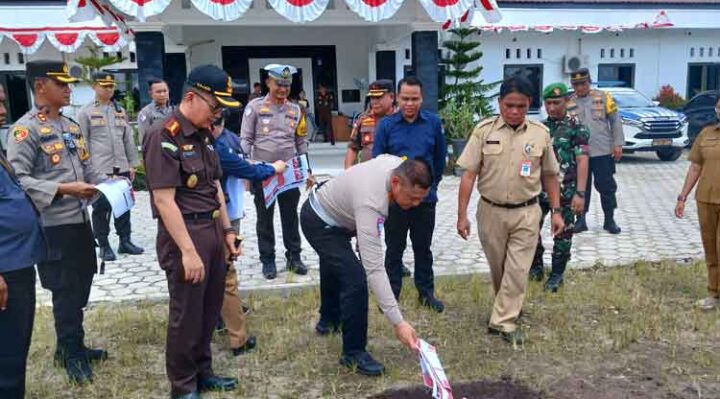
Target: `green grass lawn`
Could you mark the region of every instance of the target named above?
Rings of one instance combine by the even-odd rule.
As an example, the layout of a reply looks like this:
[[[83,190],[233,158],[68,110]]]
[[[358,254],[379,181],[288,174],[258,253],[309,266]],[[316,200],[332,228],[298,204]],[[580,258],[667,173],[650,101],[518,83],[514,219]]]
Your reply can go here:
[[[564,288],[557,294],[543,293],[540,283],[531,283],[525,303],[523,320],[530,342],[523,347],[512,347],[485,331],[492,303],[488,277],[480,275],[440,278],[436,282],[437,295],[446,303],[446,311],[441,316],[419,306],[411,280],[406,279],[401,304],[405,318],[414,325],[420,336],[436,346],[451,383],[508,379],[538,391],[548,398],[720,398],[720,312],[695,311],[691,304],[705,295],[706,277],[704,264],[640,263],[631,266],[568,272]],[[205,395],[209,398],[362,398],[388,390],[422,384],[417,359],[398,344],[387,321],[374,304],[370,304],[369,351],[388,368],[387,375],[375,379],[352,374],[336,364],[341,348],[341,336],[319,337],[313,333],[319,302],[317,287],[285,296],[266,294],[251,295],[248,301],[254,310],[248,319],[250,331],[258,337],[259,348],[236,359],[228,351],[227,336],[216,336],[214,343],[214,367],[217,374],[238,376],[241,386],[237,392]],[[95,368],[95,383],[82,387],[69,386],[63,370],[53,367],[54,335],[51,308],[38,308],[28,368],[28,398],[168,398],[169,391],[164,364],[164,351],[167,303],[94,304],[86,313],[87,343],[110,350],[110,360]]]

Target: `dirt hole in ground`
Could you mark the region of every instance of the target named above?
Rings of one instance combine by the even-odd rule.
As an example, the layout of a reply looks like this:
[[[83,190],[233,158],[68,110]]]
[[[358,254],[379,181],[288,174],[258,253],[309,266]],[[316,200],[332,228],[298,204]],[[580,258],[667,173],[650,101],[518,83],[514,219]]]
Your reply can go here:
[[[508,380],[496,382],[482,380],[478,381],[452,385],[453,398],[457,399],[542,399],[544,395],[527,387]],[[431,392],[428,388],[423,386],[395,390],[389,390],[369,398],[371,399],[432,399]]]

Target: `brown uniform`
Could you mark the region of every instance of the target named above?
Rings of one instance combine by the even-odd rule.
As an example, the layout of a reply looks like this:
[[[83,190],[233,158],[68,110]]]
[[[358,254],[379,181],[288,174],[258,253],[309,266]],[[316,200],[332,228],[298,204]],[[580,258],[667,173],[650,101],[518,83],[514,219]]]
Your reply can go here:
[[[358,162],[363,162],[372,159],[372,148],[376,129],[383,117],[376,116],[372,111],[369,111],[360,115],[353,127],[350,142],[348,146],[359,153]]]
[[[718,254],[720,253],[720,123],[704,128],[694,143],[688,158],[691,162],[701,166],[702,170],[696,191],[696,196],[698,215],[708,271],[708,289],[709,295],[715,298],[720,297],[719,284]]]
[[[207,130],[197,130],[177,109],[161,124],[155,124],[146,137],[143,151],[148,183],[150,190],[176,188],[175,201],[183,216],[189,234],[205,268],[205,278],[200,284],[193,284],[185,281],[181,252],[164,225],[162,219],[158,219],[158,231],[156,245],[159,264],[166,273],[170,298],[170,311],[166,347],[166,365],[173,395],[189,393],[197,389],[197,381],[214,375],[212,370],[210,343],[214,328],[219,319],[223,298],[226,270],[224,255],[224,237],[219,210],[218,193],[216,184],[222,175],[219,160],[211,145],[211,132]],[[153,215],[158,218],[158,211],[153,207]]]
[[[477,219],[480,240],[490,267],[495,299],[490,321],[490,327],[512,333],[517,327],[515,321],[522,307],[528,281],[528,273],[533,257],[538,236],[541,211],[536,199],[542,190],[541,175],[557,175],[559,170],[548,129],[542,123],[528,120],[515,130],[500,117],[493,117],[480,122],[474,130],[458,162],[459,166],[478,174],[478,191],[482,197],[478,204]]]

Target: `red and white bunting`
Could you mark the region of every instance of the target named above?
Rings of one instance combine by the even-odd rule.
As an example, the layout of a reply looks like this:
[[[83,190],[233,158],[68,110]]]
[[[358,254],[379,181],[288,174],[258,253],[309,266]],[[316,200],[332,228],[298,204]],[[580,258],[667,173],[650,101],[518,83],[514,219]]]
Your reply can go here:
[[[61,52],[70,53],[77,51],[88,37],[105,51],[110,52],[114,52],[119,51],[128,44],[127,40],[116,28],[48,28],[30,29],[26,28],[10,29],[4,29],[0,28],[0,42],[4,35],[16,42],[23,52],[27,54],[32,54],[37,51],[46,39],[56,48]]]
[[[88,33],[87,31],[80,31],[62,32],[54,31],[46,33],[47,40],[55,47],[62,52],[69,53],[74,53],[83,43]]]
[[[326,9],[329,3],[329,0],[268,0],[274,10],[287,19],[293,22],[300,23],[304,23],[313,21],[319,17]]]
[[[125,18],[107,2],[110,0],[68,0],[66,11],[69,22],[82,22],[93,21],[98,15],[105,25],[109,27],[115,25],[125,36],[132,37],[134,33],[127,25]]]
[[[489,23],[496,23],[502,21],[502,16],[495,0],[477,0],[477,4],[475,6],[475,10],[479,11],[485,20]]]
[[[43,43],[45,39],[45,32],[40,32],[20,31],[18,32],[4,32],[6,36],[7,36],[15,42],[25,54],[32,54],[36,52],[40,47]]]
[[[666,12],[662,9],[655,18],[651,26],[653,28],[663,28],[670,27],[674,26]]]
[[[252,3],[252,0],[192,0],[193,5],[200,11],[215,20],[220,21],[232,21],[241,17],[250,7]]]
[[[90,0],[68,0],[67,5],[66,12],[68,16],[68,20],[71,22],[84,22],[94,20],[97,14]]]
[[[392,17],[399,10],[403,3],[403,0],[345,0],[350,10],[356,13],[366,21],[371,22],[376,22],[388,19]]]
[[[591,34],[593,34],[601,32],[604,28],[600,26],[588,25],[584,26],[581,26],[580,29],[582,33]]]
[[[145,22],[147,18],[162,13],[173,0],[107,0],[116,8],[123,13],[134,17],[141,22]]]
[[[94,34],[89,35],[92,41],[97,45],[103,48],[104,51],[109,52],[115,52],[119,51],[129,43],[126,38],[117,31],[106,31],[102,32],[97,32]]]
[[[433,21],[445,24],[449,21],[453,21],[460,20],[473,5],[475,0],[418,0],[422,5],[430,17]]]

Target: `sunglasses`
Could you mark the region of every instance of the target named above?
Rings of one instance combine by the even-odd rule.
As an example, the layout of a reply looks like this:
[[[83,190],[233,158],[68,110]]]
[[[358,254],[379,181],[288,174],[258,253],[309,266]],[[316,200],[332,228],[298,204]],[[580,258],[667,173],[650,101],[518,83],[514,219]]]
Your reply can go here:
[[[208,106],[211,112],[214,114],[221,113],[224,108],[223,104],[217,103],[213,104],[211,101],[204,96],[196,92],[195,95],[204,101]]]

